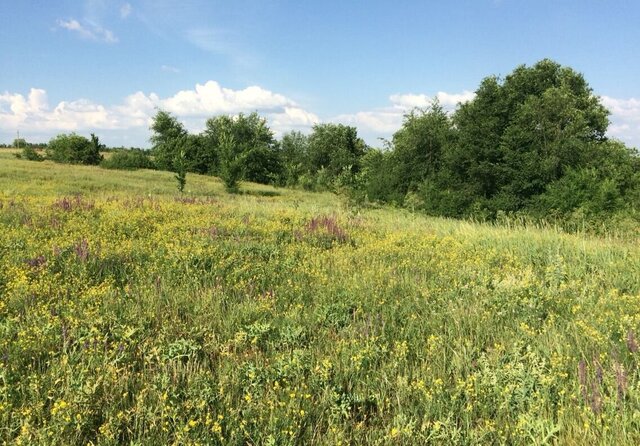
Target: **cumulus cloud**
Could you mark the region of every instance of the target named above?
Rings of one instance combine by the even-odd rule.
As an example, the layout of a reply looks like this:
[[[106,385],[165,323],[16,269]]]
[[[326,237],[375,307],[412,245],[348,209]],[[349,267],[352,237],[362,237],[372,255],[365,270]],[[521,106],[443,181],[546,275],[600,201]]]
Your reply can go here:
[[[361,130],[377,133],[381,136],[388,136],[401,127],[404,112],[398,108],[381,108],[370,111],[363,111],[351,114],[343,114],[335,116],[332,120],[338,122],[358,127]]]
[[[161,108],[174,114],[185,123],[190,130],[197,131],[202,129],[207,118],[221,114],[235,114],[256,111],[267,118],[272,128],[277,135],[292,129],[307,129],[319,121],[318,116],[302,108],[291,99],[258,86],[252,86],[239,90],[224,88],[214,81],[209,81],[203,84],[198,84],[192,89],[180,91],[164,99],[153,93],[136,92],[126,97],[119,105],[107,106],[84,99],[60,102],[54,106],[50,106],[45,90],[32,88],[27,95],[6,92],[0,95],[0,132],[9,135],[20,129],[45,138],[49,138],[59,132],[84,132],[106,130],[122,134],[131,131],[141,134],[147,130],[157,109]],[[140,145],[149,136],[139,137]]]
[[[449,110],[452,110],[460,103],[468,102],[475,97],[475,93],[466,90],[461,93],[456,93],[452,94],[444,92],[438,92],[433,97],[422,94],[395,94],[390,96],[389,99],[393,105],[402,109],[411,109],[417,107],[423,108],[430,106],[436,98],[442,107]]]
[[[197,84],[193,90],[185,90],[177,92],[174,96],[168,98],[163,101],[163,108],[178,115],[187,116],[192,116],[228,113],[236,113],[251,110],[258,110],[269,111],[282,108],[293,103],[290,99],[257,86],[251,86],[241,90],[234,90],[221,87],[216,81],[209,81],[204,84]]]
[[[430,106],[436,98],[442,107],[449,112],[454,111],[458,104],[468,102],[474,98],[475,94],[469,90],[458,93],[439,92],[432,96],[412,93],[390,95],[388,106],[354,113],[334,116],[331,120],[359,127],[359,131],[370,144],[378,138],[388,138],[401,127],[404,114],[416,107],[423,108]],[[611,112],[610,118],[611,124],[608,130],[608,136],[619,139],[629,145],[640,148],[640,99],[632,98],[624,99],[601,96],[602,104]]]
[[[68,20],[58,20],[57,23],[58,28],[64,29],[74,33],[85,39],[99,41],[107,43],[114,43],[118,42],[117,37],[109,30],[102,27],[96,23],[85,19],[82,24],[77,20],[72,18]]]
[[[389,105],[371,110],[339,115],[332,120],[359,127],[369,139],[380,137],[388,138],[393,133],[401,127],[404,114],[415,108],[426,108],[433,104],[436,99],[445,110],[453,111],[457,105],[473,99],[475,94],[469,91],[458,93],[439,92],[432,96],[424,94],[394,94],[389,97]]]
[[[619,99],[606,96],[601,96],[602,103],[611,113],[610,117],[611,123],[609,127],[608,134],[625,142],[630,145],[640,148],[640,99],[633,98],[627,99]]]

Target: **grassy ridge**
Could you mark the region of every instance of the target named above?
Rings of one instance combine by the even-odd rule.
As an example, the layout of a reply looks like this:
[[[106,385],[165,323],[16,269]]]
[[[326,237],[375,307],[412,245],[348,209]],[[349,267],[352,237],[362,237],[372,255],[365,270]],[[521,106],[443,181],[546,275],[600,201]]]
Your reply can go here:
[[[640,381],[638,331],[640,327],[640,248],[637,241],[610,241],[535,229],[509,229],[421,217],[395,210],[346,211],[332,196],[246,185],[247,195],[226,195],[217,179],[189,175],[185,197],[177,196],[170,172],[122,172],[21,161],[0,152],[0,438],[10,444],[492,444],[599,443],[637,444],[640,440]]]

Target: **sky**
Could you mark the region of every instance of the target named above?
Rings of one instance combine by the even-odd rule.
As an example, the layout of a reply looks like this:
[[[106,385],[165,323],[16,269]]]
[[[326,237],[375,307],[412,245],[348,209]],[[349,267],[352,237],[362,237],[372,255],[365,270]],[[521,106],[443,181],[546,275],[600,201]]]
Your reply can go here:
[[[402,126],[403,115],[414,107],[426,107],[437,97],[447,110],[453,111],[458,103],[471,100],[482,78],[492,75],[505,76],[521,64],[531,65],[546,57],[580,72],[611,113],[609,136],[640,148],[640,0],[394,0],[232,0],[0,0],[0,143],[10,143],[18,133],[31,142],[45,142],[59,133],[97,134],[108,146],[149,147],[151,117],[161,108],[174,114],[192,133],[202,131],[208,118],[218,115],[257,112],[266,118],[277,137],[293,129],[308,133],[315,123],[333,122],[356,126],[359,134],[371,145],[379,146]]]

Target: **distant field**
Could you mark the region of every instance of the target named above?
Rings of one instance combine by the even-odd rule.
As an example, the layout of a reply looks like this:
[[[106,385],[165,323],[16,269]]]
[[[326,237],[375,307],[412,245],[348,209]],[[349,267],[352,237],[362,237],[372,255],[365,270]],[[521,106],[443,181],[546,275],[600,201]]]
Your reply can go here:
[[[153,171],[123,172],[18,160],[8,150],[0,150],[0,441],[10,444],[334,444],[640,444],[640,245],[637,240],[613,241],[531,228],[511,229],[424,217],[394,209],[348,209],[334,196],[243,184],[244,195],[228,195],[216,178],[188,175],[185,195],[178,194],[172,173]]]

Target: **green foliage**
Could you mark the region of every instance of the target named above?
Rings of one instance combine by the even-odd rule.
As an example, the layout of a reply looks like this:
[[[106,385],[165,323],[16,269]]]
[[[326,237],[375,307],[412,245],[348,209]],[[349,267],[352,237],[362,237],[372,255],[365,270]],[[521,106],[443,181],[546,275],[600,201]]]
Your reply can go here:
[[[360,159],[366,151],[366,146],[363,140],[358,137],[356,128],[340,124],[324,123],[314,125],[313,130],[308,139],[308,172],[316,176],[318,187],[322,189],[331,189],[334,180],[340,175],[344,174],[345,169],[354,174],[360,170]]]
[[[463,104],[449,117],[437,103],[427,110],[414,110],[405,116],[402,128],[395,133],[388,151],[373,155],[368,164],[364,187],[370,199],[420,208],[431,214],[452,217],[471,217],[482,220],[493,219],[499,214],[526,214],[540,218],[573,218],[578,210],[583,218],[601,220],[633,208],[640,194],[638,154],[618,142],[606,140],[605,134],[608,124],[608,112],[580,74],[545,58],[531,67],[519,66],[503,80],[496,77],[485,78],[480,85],[473,100]]]
[[[43,161],[45,158],[36,151],[33,146],[24,146],[24,147],[19,155],[18,153],[16,156],[20,155],[19,157],[26,160],[33,161]]]
[[[300,184],[302,178],[305,173],[309,171],[310,167],[309,157],[309,138],[305,135],[298,131],[292,131],[282,136],[279,147],[282,161],[282,173],[280,183],[287,186],[294,186]]]
[[[173,163],[176,173],[174,177],[177,181],[177,186],[180,193],[183,193],[186,184],[187,166],[186,156],[184,151],[181,151],[179,155],[176,158]]]
[[[575,215],[577,211],[587,219],[601,219],[626,210],[631,211],[640,204],[640,160],[635,153],[617,141],[607,141],[592,148],[589,167],[575,169],[571,168],[559,179],[551,183],[532,205],[532,212],[537,214],[550,213],[554,215]]]
[[[402,196],[409,191],[414,190],[427,178],[431,177],[440,170],[442,156],[453,142],[453,132],[450,120],[443,108],[436,100],[428,109],[414,109],[404,116],[403,127],[394,134],[392,143],[394,148],[391,163],[396,181],[394,187]]]
[[[19,148],[23,148],[27,147],[28,143],[27,142],[24,138],[15,138],[12,143],[12,147]]]
[[[99,141],[97,135],[91,134],[91,140],[72,132],[71,134],[61,134],[49,141],[46,151],[47,158],[60,163],[95,165],[99,164],[103,158],[100,151],[104,146]]]
[[[128,170],[145,169],[155,169],[154,163],[147,152],[139,149],[119,149],[111,154],[109,157],[104,159],[100,164],[101,167],[108,169]]]
[[[548,185],[562,176],[568,167],[579,168],[589,165],[590,145],[602,143],[608,122],[606,111],[580,74],[549,60],[544,60],[531,67],[519,66],[502,82],[493,77],[485,79],[476,93],[475,99],[460,106],[453,119],[458,133],[458,143],[448,158],[447,174],[470,187],[466,190],[474,195],[474,204],[493,213],[498,209],[514,211],[526,208],[532,198],[543,193]]]
[[[154,156],[154,161],[157,167],[162,170],[174,171],[174,162],[181,152],[185,150],[188,137],[188,134],[183,125],[178,121],[176,117],[163,110],[159,110],[154,117],[150,129],[152,133],[150,140],[152,144],[152,152]]]
[[[208,152],[217,154],[217,173],[228,178],[236,176],[245,180],[264,184],[273,183],[281,175],[281,165],[276,143],[272,132],[267,125],[266,120],[254,112],[248,115],[240,114],[235,117],[224,115],[209,119],[203,136]],[[231,140],[233,144],[233,150],[228,149]]]
[[[219,143],[219,149],[220,169],[219,174],[224,184],[227,191],[233,193],[238,191],[239,182],[242,177],[242,162],[241,155],[236,148],[234,136],[232,134],[223,132],[217,135]]]

